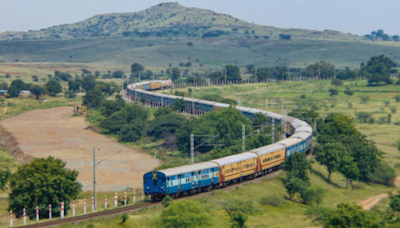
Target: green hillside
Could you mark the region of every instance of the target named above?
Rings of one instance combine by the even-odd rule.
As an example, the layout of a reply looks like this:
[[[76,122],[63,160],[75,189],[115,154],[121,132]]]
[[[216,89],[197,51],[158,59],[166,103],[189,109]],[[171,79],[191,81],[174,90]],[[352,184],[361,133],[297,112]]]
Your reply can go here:
[[[203,69],[220,67],[225,64],[233,64],[243,66],[247,64],[256,64],[260,66],[271,66],[279,64],[285,64],[295,67],[303,67],[310,63],[321,60],[329,61],[340,67],[358,67],[359,63],[367,60],[373,55],[384,54],[400,63],[400,42],[367,41],[362,37],[329,30],[319,31],[300,29],[284,29],[253,24],[235,18],[229,15],[216,13],[212,11],[195,8],[188,8],[176,3],[163,3],[142,11],[134,13],[112,14],[98,15],[78,23],[55,26],[37,31],[0,33],[0,62],[65,62],[125,66],[137,61],[147,66],[165,67],[170,63],[176,66],[180,62],[191,62],[198,66],[203,65]],[[280,39],[280,34],[290,35],[290,39]]]

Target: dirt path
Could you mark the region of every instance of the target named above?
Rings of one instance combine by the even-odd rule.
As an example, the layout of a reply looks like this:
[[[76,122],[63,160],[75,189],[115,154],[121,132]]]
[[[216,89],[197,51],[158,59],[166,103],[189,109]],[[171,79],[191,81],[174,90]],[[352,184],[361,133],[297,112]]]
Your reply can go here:
[[[93,147],[101,149],[97,152],[97,160],[101,161],[116,152],[120,151],[122,152],[110,158],[99,165],[97,171],[98,190],[109,191],[122,190],[128,186],[131,187],[143,188],[142,178],[143,174],[159,165],[159,161],[153,157],[131,149],[120,144],[116,141],[103,135],[84,129],[89,125],[83,117],[72,117],[72,107],[59,107],[53,109],[29,111],[21,115],[6,119],[0,122],[3,127],[14,135],[20,148],[26,153],[34,157],[46,157],[51,156],[59,158],[67,162],[67,168],[79,170],[79,175],[78,179],[83,185],[83,190],[91,190],[93,179]]]
[[[384,199],[390,196],[389,195],[388,193],[384,193],[379,195],[371,197],[358,203],[358,205],[362,207],[365,210],[369,210],[373,208],[376,204],[380,202],[380,200]],[[395,182],[395,186],[400,187],[400,176],[397,176],[395,179],[394,184]]]

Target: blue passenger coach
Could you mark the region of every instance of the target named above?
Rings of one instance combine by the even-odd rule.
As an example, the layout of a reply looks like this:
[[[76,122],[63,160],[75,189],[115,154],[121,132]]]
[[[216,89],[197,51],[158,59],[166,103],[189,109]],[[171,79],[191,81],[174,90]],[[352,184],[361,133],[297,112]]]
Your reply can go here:
[[[213,162],[204,162],[195,164],[163,170],[145,173],[144,178],[144,190],[146,195],[150,195],[154,201],[162,198],[167,195],[174,197],[181,195],[193,194],[198,192],[211,190],[213,186],[218,184],[218,176],[219,172],[218,165]]]

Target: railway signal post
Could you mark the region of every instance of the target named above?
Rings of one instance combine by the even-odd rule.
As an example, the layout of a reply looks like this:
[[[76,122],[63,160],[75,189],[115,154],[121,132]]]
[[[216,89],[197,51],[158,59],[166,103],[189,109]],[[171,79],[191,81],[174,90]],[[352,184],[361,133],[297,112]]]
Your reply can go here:
[[[23,224],[26,225],[26,210],[27,209],[23,208]]]
[[[127,194],[128,193],[124,192],[124,206],[128,205],[127,204]]]
[[[40,221],[39,220],[39,209],[37,205],[36,207],[36,222]]]
[[[117,208],[118,200],[118,193],[115,193],[114,196],[114,208]]]
[[[52,208],[50,203],[49,205],[49,218],[51,221],[52,217]]]
[[[104,208],[107,209],[107,195],[105,195],[104,202]]]
[[[133,204],[137,203],[136,202],[136,189],[134,189],[133,192]]]
[[[73,199],[72,204],[72,216],[75,216],[75,202]]]
[[[86,199],[83,199],[84,215],[85,213],[86,215]]]
[[[13,225],[13,211],[10,211],[10,227],[14,226]]]
[[[63,218],[64,218],[64,202],[61,202],[61,206],[60,217]]]
[[[95,210],[94,197],[92,197],[92,212],[93,214]]]

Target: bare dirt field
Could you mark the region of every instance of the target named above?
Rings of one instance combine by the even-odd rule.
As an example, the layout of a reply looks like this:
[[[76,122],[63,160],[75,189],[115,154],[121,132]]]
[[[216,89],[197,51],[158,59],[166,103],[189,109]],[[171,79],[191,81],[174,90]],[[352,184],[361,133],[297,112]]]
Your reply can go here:
[[[97,169],[97,176],[98,190],[109,191],[123,190],[127,187],[142,188],[143,184],[142,179],[144,173],[149,171],[159,165],[159,161],[151,156],[131,149],[120,144],[115,140],[105,136],[86,129],[90,124],[85,121],[84,117],[72,117],[73,107],[60,107],[51,109],[30,111],[20,115],[3,120],[0,124],[16,138],[18,145],[25,153],[34,157],[46,157],[51,156],[62,159],[67,162],[67,167],[79,171],[79,175],[78,179],[83,185],[83,190],[91,190],[93,181],[93,147],[100,149],[97,153],[97,161],[100,161],[121,150],[121,152],[111,157],[100,164]]]

